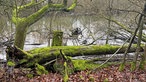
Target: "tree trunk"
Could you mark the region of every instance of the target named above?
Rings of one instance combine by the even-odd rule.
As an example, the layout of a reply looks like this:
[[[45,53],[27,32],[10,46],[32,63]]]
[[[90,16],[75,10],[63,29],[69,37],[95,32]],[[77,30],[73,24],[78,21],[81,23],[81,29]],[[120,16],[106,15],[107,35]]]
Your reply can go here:
[[[26,36],[26,32],[28,27],[33,24],[41,18],[47,13],[51,11],[55,11],[53,9],[57,10],[58,8],[58,11],[68,11],[72,10],[76,7],[77,1],[78,0],[74,0],[72,4],[68,7],[67,7],[63,4],[62,3],[58,4],[50,3],[45,5],[37,11],[25,17],[22,17],[18,15],[23,12],[20,11],[26,10],[25,9],[33,7],[35,5],[37,5],[43,2],[43,0],[40,1],[36,3],[35,4],[34,0],[31,1],[31,2],[25,5],[20,5],[22,6],[15,5],[15,6],[12,11],[12,22],[15,24],[16,28],[15,40],[14,45],[22,49],[23,49],[24,43]]]
[[[141,41],[142,37],[143,24],[143,18],[139,19],[142,21],[137,25],[139,25],[139,29],[138,38],[137,47],[134,60],[133,65],[134,65],[132,69],[133,70],[137,69],[136,68],[138,56],[140,52]]]
[[[94,45],[90,46],[56,46],[52,47],[38,48],[28,51],[27,52],[22,50],[19,48],[10,48],[8,53],[7,51],[7,54],[10,55],[13,53],[11,52],[10,51],[14,51],[14,56],[11,57],[15,57],[16,60],[19,60],[16,66],[17,67],[31,67],[35,65],[35,63],[37,63],[41,65],[43,65],[55,59],[60,55],[60,50],[62,50],[66,56],[76,56],[91,55],[112,54],[119,48],[120,48],[120,46],[116,46],[104,45]],[[134,47],[133,45],[129,51],[130,52],[134,52],[136,50],[136,46],[134,44]],[[117,53],[122,53],[126,50],[127,46],[125,46]],[[143,50],[142,48],[141,51]],[[12,50],[13,49],[15,50]]]
[[[14,45],[22,49],[23,49],[25,41],[27,31],[27,27],[20,24],[16,26],[15,40]]]
[[[58,31],[54,31],[53,34],[52,46],[62,46],[63,33],[63,32]]]
[[[146,59],[146,45],[145,43],[144,50],[144,62]]]

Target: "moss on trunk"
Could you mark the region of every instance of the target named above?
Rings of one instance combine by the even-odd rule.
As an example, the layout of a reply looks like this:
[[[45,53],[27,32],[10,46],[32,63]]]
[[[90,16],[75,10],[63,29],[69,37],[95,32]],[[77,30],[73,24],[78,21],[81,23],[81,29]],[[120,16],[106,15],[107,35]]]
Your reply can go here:
[[[25,26],[21,25],[21,22],[20,24],[16,26],[15,40],[14,45],[20,48],[21,49],[23,49],[26,36],[27,31],[27,27],[28,26],[24,25]]]
[[[67,56],[73,56],[71,57],[75,56],[90,55],[94,55],[109,54],[113,54],[119,47],[120,49],[120,46],[116,46],[104,45],[94,45],[90,46],[57,46],[51,47],[37,48],[26,52],[20,49],[21,51],[20,55],[18,52],[16,56],[20,56],[20,57],[17,58],[20,60],[16,66],[18,67],[21,66],[26,67],[30,67],[35,65],[35,63],[37,63],[41,65],[46,63],[52,60],[56,59],[56,56],[57,58],[60,54],[60,50],[62,50],[65,54]],[[117,53],[123,53],[126,49],[127,46],[125,46]],[[132,46],[132,49],[131,47],[130,52],[134,52],[136,48],[136,46]],[[21,57],[22,54],[23,57]],[[16,54],[15,52],[14,54]],[[18,50],[19,52],[19,49]]]
[[[28,16],[24,17],[19,16],[19,15],[21,12],[22,11],[28,8],[30,8],[34,6],[35,5],[37,5],[43,2],[43,0],[39,1],[37,3],[33,1],[25,5],[17,6],[19,5],[15,6],[14,7],[12,13],[12,22],[15,24],[16,28],[15,40],[14,45],[22,49],[23,49],[24,45],[24,43],[26,36],[27,28],[34,23],[44,16],[47,12],[48,14],[48,10],[49,12],[53,9],[58,10],[64,10],[62,9],[70,11],[71,10],[75,8],[77,3],[77,0],[74,0],[72,4],[72,5],[67,8],[65,7],[67,6],[62,3],[58,4],[54,4],[54,3],[44,5],[44,6],[37,11],[32,14]]]
[[[64,32],[58,31],[54,31],[53,33],[53,37],[52,46],[62,46],[63,33]]]
[[[121,46],[102,45],[93,45],[89,46],[56,46],[50,47],[38,48],[28,51],[21,50],[21,49],[16,47],[12,48],[14,47],[7,49],[12,52],[7,52],[8,55],[14,54],[14,55],[10,57],[14,57],[15,60],[16,58],[16,62],[15,67],[23,67],[27,68],[34,67],[32,68],[36,67],[36,64],[43,66],[48,70],[48,67],[46,67],[46,65],[49,66],[50,65],[52,60],[55,60],[52,62],[55,62],[57,58],[61,56],[60,50],[62,50],[62,52],[66,55],[63,57],[69,56],[73,56],[71,57],[75,56],[90,55],[94,55],[109,54],[113,54],[117,49],[121,47]],[[74,68],[75,70],[79,70],[84,68],[85,67],[81,68],[79,64],[79,63],[76,62],[76,60],[73,60]],[[136,46],[134,45],[133,45],[130,50],[130,52],[134,52],[136,50]],[[128,46],[124,46],[119,52],[120,53],[126,52],[125,51],[127,47]],[[67,61],[64,61],[68,63],[67,65],[70,65]],[[142,48],[141,51],[143,50]],[[62,65],[64,64],[63,62]],[[92,67],[94,67],[93,65]]]

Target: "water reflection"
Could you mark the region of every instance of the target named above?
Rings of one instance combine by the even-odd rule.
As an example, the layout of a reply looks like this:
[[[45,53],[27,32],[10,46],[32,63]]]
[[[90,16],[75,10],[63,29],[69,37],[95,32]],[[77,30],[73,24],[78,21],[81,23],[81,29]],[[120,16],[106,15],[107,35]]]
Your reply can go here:
[[[71,17],[73,16],[67,17],[61,17],[61,16],[54,19],[46,18],[45,17],[41,19],[36,23],[31,26],[28,31],[28,36],[27,34],[26,41],[24,46],[24,50],[28,50],[41,47],[45,47],[49,45],[47,44],[51,44],[52,38],[52,31],[59,30],[64,32],[64,42],[66,43],[62,43],[66,45],[66,46],[77,45],[84,45],[92,43],[95,45],[104,45],[106,42],[106,38],[108,34],[107,33],[106,35],[108,26],[106,22],[100,19],[96,16],[83,16]],[[124,42],[123,41],[119,39],[115,39],[112,35],[111,37],[110,35],[108,43],[112,45],[120,45]],[[71,30],[75,28],[80,28],[82,31],[82,36],[80,35],[76,37],[70,37],[69,34],[71,34]],[[0,52],[0,59],[6,59],[5,52],[5,48],[2,48]],[[110,28],[116,30],[118,29],[116,28]],[[33,44],[41,44],[39,45],[31,45]],[[86,43],[84,42],[86,39]],[[52,24],[51,22],[52,20]]]
[[[0,48],[0,61],[1,59],[6,60],[6,57],[5,48]]]

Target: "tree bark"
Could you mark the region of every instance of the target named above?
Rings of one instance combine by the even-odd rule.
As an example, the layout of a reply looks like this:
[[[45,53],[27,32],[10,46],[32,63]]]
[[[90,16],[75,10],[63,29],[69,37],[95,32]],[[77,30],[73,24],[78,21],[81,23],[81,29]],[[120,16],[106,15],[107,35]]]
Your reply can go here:
[[[15,36],[14,45],[19,47],[19,48],[23,49],[26,36],[27,32],[27,28],[29,28],[27,26],[22,24],[23,23],[20,23],[16,25],[16,31]]]
[[[145,43],[144,50],[144,62],[146,59],[146,45]]]
[[[53,37],[52,46],[62,46],[63,34],[63,32],[59,31],[54,31],[53,33]]]
[[[58,46],[50,47],[38,48],[25,52],[27,51],[20,50],[22,49],[15,47],[17,48],[10,48],[8,53],[7,51],[7,54],[10,55],[13,53],[16,60],[19,60],[17,64],[16,63],[16,67],[31,67],[35,65],[35,63],[37,63],[41,65],[45,65],[44,64],[57,58],[60,54],[60,50],[62,50],[66,56],[70,56],[74,57],[75,56],[92,55],[99,55],[104,54],[102,55],[109,54],[113,54],[119,47],[120,49],[120,46],[116,46],[104,45],[94,45],[90,46]],[[130,52],[134,52],[136,50],[136,46],[134,44],[129,51]],[[126,51],[127,46],[125,46],[117,53],[122,53]],[[10,49],[14,49],[15,50],[10,50]],[[13,52],[9,52],[12,51],[14,51],[14,54]],[[142,47],[141,50],[142,51],[143,51]]]
[[[25,5],[17,6],[13,8],[12,15],[12,22],[16,25],[16,29],[15,40],[14,45],[22,49],[23,49],[26,36],[26,32],[28,27],[37,21],[41,18],[47,13],[54,10],[51,9],[53,9],[57,11],[68,11],[72,10],[76,7],[77,1],[78,0],[74,0],[72,4],[70,5],[72,6],[66,7],[64,4],[64,3],[57,4],[51,3],[45,5],[40,9],[34,13],[26,17],[21,17],[20,18],[19,13],[25,9],[30,8],[43,2],[45,0],[42,0],[36,3],[37,2],[33,2],[35,1],[33,0],[31,2]]]

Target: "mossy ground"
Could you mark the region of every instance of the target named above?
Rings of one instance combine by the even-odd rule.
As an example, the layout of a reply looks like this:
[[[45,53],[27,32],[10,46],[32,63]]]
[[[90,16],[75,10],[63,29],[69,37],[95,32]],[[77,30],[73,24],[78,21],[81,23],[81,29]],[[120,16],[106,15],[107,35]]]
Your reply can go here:
[[[99,65],[102,65],[94,62],[89,61],[91,60],[72,60],[73,62],[75,71],[79,71],[88,70],[93,70],[97,68],[101,69],[99,68],[104,68],[109,66],[112,65],[116,65],[120,63],[114,62],[109,62],[101,66]],[[99,67],[99,66],[100,66],[101,67]]]
[[[44,68],[45,67],[38,64],[36,64],[36,72],[38,75],[47,74],[48,74],[48,71]]]
[[[11,61],[8,61],[7,64],[9,66],[15,66],[15,62]]]

